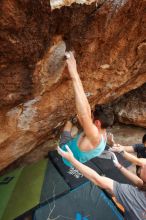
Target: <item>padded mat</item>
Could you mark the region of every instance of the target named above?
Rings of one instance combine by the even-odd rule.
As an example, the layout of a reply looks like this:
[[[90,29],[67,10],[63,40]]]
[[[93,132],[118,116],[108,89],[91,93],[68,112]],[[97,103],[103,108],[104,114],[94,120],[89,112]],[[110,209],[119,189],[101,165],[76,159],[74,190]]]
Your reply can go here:
[[[51,151],[53,152],[49,152],[49,156],[52,162],[56,167],[65,180],[67,184],[72,188],[70,189],[74,189],[86,182],[88,181],[80,172],[73,167],[71,167],[71,168],[65,165],[63,161],[61,156],[56,152],[58,151]],[[102,172],[95,164],[90,161],[89,161],[84,164],[90,167],[100,174],[102,174]]]
[[[105,176],[110,178],[121,183],[125,183],[129,184],[130,182],[119,170],[115,167],[112,160],[111,159],[99,158],[97,157],[91,160],[93,164],[99,168],[103,173]]]
[[[111,220],[123,220],[122,216],[116,207],[113,203],[106,195],[103,191],[94,185],[92,183],[88,182],[67,194],[36,210],[34,216],[34,220],[42,220],[53,219],[64,220],[68,219],[79,220],[102,220],[106,219]]]
[[[64,180],[63,178],[56,169],[50,160],[48,160],[48,163],[47,168],[43,185],[40,200],[40,204],[41,204],[51,199],[59,196],[62,195],[70,190],[70,188]]]
[[[20,215],[21,215],[34,207],[39,204],[42,187],[43,182],[46,168],[47,164],[47,160],[43,160],[35,164],[31,165],[23,168],[15,186],[13,189],[13,191],[10,196],[6,207],[2,217],[1,219],[4,220],[10,220],[14,219]],[[9,182],[7,186],[8,188],[9,184]],[[14,179],[15,181],[15,176]]]
[[[14,171],[5,176],[1,177],[1,183],[3,182],[0,186],[0,220],[11,220],[31,210],[42,203],[46,202],[50,199],[58,196],[69,191],[70,189],[56,169],[51,162],[46,159],[39,162]],[[7,177],[13,177],[8,183],[4,183],[4,180]]]

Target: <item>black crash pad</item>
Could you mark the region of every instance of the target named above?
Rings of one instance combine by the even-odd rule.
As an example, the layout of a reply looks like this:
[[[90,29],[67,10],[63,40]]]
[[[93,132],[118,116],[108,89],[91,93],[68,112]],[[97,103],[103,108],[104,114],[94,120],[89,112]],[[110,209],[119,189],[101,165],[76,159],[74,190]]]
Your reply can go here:
[[[72,188],[70,189],[74,189],[86,182],[88,181],[79,171],[72,167],[72,168],[69,167],[65,165],[63,161],[61,156],[56,152],[58,151],[51,151],[53,152],[49,152],[49,157],[52,162],[57,169],[63,177],[68,185]],[[93,169],[101,175],[102,175],[100,168],[99,168],[90,161],[89,161],[85,163],[85,164]]]
[[[105,176],[110,178],[121,183],[125,183],[129,184],[130,182],[119,170],[115,167],[112,160],[110,159],[95,157],[97,158],[94,158],[91,160],[94,165],[100,169]]]
[[[40,199],[40,204],[41,204],[55,197],[61,196],[62,195],[70,190],[70,188],[64,180],[63,178],[56,169],[50,160],[48,159],[47,169],[46,170],[43,184]]]
[[[113,203],[106,195],[102,190],[91,183],[87,182],[81,186],[76,189],[61,197],[36,210],[34,216],[34,220],[42,220],[53,219],[64,220],[68,219],[81,220],[102,220],[106,219],[111,220],[123,220],[123,218],[121,214]]]
[[[57,197],[66,193],[70,190],[69,186],[66,183],[63,178],[58,172],[51,162],[50,160],[43,160],[34,164],[23,167],[6,174],[0,178],[0,220],[10,220],[18,218],[23,215],[31,211],[38,206],[42,204],[55,197]]]

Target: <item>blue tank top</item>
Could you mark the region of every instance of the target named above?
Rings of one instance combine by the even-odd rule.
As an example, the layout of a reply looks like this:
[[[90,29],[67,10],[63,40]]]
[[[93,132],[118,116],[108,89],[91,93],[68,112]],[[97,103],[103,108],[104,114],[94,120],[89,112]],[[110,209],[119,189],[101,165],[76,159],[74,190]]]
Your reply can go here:
[[[100,155],[101,155],[101,154],[104,150],[106,145],[106,141],[103,136],[100,137],[102,137],[100,142],[98,146],[94,149],[86,152],[80,150],[77,144],[80,136],[80,134],[78,135],[73,139],[67,143],[67,144],[73,153],[74,157],[79,161],[82,163],[84,163],[91,159]],[[64,164],[70,167],[72,167],[72,165],[69,161],[64,158],[63,159]],[[64,144],[61,148],[65,151],[67,151],[65,146]]]

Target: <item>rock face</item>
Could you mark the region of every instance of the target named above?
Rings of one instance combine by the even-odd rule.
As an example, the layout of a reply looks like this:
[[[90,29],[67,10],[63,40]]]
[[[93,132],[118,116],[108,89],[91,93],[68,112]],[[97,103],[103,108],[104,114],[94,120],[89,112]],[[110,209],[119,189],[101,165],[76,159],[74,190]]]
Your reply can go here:
[[[116,115],[119,121],[125,124],[132,124],[146,128],[146,84],[145,84],[138,89],[136,89],[128,93],[123,96],[115,103],[114,108],[115,115]]]
[[[55,129],[61,125],[63,121],[75,112],[73,92],[72,85],[65,67],[64,53],[66,49],[75,49],[78,69],[81,78],[85,89],[89,96],[89,101],[92,107],[96,103],[107,103],[112,101],[131,90],[141,86],[146,80],[146,27],[145,8],[146,2],[141,0],[123,0],[119,1],[115,0],[98,1],[88,5],[73,4],[69,7],[63,7],[52,11],[48,0],[2,0],[0,3],[0,27],[1,25],[0,50],[1,57],[0,66],[0,141],[0,170],[1,170],[20,157],[46,141],[53,138],[53,133]]]
[[[89,5],[94,2],[96,1],[96,2],[100,4],[102,1],[96,0],[50,0],[50,5],[52,10],[58,8],[60,8],[64,6],[69,6],[74,3],[81,4],[85,4]]]

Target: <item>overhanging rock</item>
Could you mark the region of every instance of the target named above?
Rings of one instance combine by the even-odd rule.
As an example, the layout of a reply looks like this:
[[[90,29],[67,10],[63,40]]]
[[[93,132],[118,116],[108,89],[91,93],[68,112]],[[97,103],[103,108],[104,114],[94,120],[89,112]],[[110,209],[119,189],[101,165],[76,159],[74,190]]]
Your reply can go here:
[[[0,167],[1,170],[16,160],[47,141],[48,140],[54,140],[54,128],[58,128],[66,119],[75,114],[75,105],[72,84],[65,64],[64,55],[65,50],[74,49],[76,58],[78,71],[90,103],[92,107],[96,104],[103,104],[111,102],[117,98],[131,90],[138,88],[146,82],[146,36],[145,25],[146,21],[145,10],[145,1],[135,0],[122,0],[88,1],[84,4],[72,4],[71,7],[62,7],[58,10],[51,9],[49,0],[40,0],[18,1],[6,0],[0,2],[0,23],[1,27],[0,50],[1,57],[0,70]],[[70,5],[74,1],[62,1],[63,4]]]
[[[69,6],[73,3],[81,4],[85,4],[89,5],[94,2],[96,1],[97,2],[101,2],[97,0],[50,0],[51,9],[54,10],[52,9],[60,8],[64,6]]]

